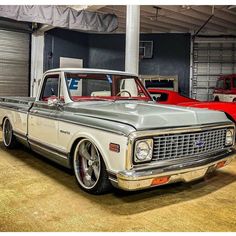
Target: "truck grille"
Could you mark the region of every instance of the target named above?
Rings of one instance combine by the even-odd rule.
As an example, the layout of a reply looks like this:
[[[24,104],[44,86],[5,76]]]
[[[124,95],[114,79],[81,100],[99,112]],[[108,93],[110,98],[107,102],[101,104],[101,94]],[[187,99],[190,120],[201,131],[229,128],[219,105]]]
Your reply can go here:
[[[153,137],[154,141],[153,158],[152,160],[169,160],[187,157],[188,156],[195,156],[201,154],[201,155],[209,153],[215,151],[219,151],[225,148],[225,144],[226,130],[228,129],[223,129],[211,130],[207,131],[203,131],[192,133],[187,133],[162,135]]]

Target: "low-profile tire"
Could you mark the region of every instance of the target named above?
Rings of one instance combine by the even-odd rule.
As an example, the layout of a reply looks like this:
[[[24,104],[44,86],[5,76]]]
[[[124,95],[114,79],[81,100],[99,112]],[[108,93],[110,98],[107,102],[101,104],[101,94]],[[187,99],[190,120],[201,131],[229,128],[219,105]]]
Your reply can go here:
[[[79,185],[83,190],[89,193],[97,195],[106,193],[110,191],[112,187],[107,173],[105,164],[101,155],[99,151],[95,145],[91,141],[87,139],[81,139],[77,145],[74,152],[73,162],[73,166],[76,178]]]
[[[7,118],[6,118],[3,123],[3,133],[2,131],[3,138],[3,142],[5,147],[9,149],[13,149],[17,147],[17,142],[13,132],[13,128],[9,119]]]

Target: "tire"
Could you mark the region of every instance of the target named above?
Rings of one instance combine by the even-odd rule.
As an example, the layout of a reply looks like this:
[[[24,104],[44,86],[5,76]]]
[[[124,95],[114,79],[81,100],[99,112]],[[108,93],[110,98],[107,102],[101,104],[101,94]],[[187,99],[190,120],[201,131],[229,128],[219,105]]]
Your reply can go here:
[[[112,187],[106,169],[105,164],[102,158],[100,153],[97,148],[90,140],[86,139],[82,139],[77,145],[74,152],[73,163],[74,172],[78,183],[81,189],[89,193],[97,195],[106,193],[110,191]]]
[[[5,147],[9,149],[13,149],[16,148],[17,144],[16,138],[15,137],[13,133],[13,129],[11,123],[8,118],[6,118],[3,123],[3,133],[2,131],[3,137],[3,142]]]
[[[236,98],[235,99],[234,97],[233,102],[236,103]]]
[[[219,102],[219,100],[220,102],[219,97],[215,97],[214,101],[215,101]]]

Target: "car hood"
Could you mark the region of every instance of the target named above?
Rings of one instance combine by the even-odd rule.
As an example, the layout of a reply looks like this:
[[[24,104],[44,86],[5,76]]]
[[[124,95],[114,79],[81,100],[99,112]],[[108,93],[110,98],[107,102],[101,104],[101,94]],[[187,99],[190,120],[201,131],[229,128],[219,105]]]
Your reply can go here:
[[[182,103],[178,104],[181,106],[185,106],[199,108],[204,108],[221,111],[225,112],[229,115],[236,121],[236,103],[226,102],[188,102],[186,103]]]
[[[146,130],[171,127],[191,126],[224,122],[228,121],[228,120],[224,113],[211,110],[202,109],[198,109],[189,107],[183,108],[185,107],[170,105],[160,105],[160,104],[136,101],[127,101],[105,102],[87,102],[73,103],[68,105],[64,110],[72,112],[78,116],[82,117],[86,117],[99,119],[105,121],[103,122],[110,121],[117,122],[131,126],[137,130]]]

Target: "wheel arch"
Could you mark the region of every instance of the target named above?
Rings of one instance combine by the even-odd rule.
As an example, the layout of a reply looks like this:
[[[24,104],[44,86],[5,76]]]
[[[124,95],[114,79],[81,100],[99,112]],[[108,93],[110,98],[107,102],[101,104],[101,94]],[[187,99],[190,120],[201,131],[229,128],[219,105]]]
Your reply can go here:
[[[3,128],[3,127],[4,122],[7,118],[10,122],[12,126],[12,123],[9,117],[8,116],[4,116],[2,119],[1,124],[1,128]],[[13,126],[12,127],[13,129]]]

